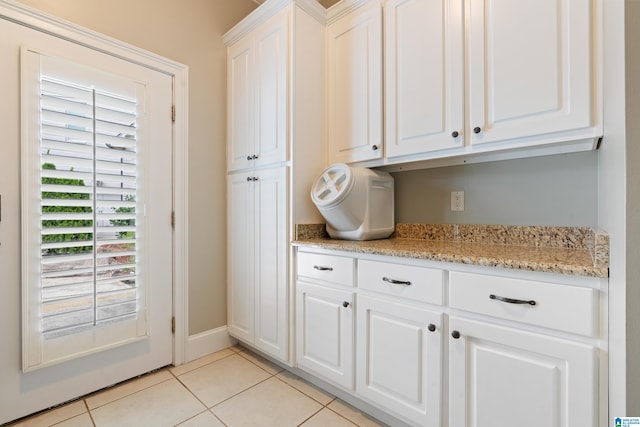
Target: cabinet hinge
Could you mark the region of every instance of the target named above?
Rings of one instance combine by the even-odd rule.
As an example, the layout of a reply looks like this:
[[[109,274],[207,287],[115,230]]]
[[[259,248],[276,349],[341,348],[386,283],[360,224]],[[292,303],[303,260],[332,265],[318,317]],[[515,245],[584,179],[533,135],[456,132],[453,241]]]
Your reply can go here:
[[[174,228],[175,228],[175,213],[173,210],[171,213],[171,227]]]
[[[172,105],[171,108],[171,118],[172,122],[175,122],[176,114],[175,105]]]
[[[171,320],[171,332],[174,333],[175,333],[176,328],[175,321],[175,316],[173,316]]]

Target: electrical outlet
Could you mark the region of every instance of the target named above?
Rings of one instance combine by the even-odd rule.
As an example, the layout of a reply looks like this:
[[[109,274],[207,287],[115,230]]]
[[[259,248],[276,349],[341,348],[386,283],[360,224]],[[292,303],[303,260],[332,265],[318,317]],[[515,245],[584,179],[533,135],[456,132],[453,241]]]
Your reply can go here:
[[[454,191],[456,192],[451,192],[451,211],[464,211],[464,191]]]

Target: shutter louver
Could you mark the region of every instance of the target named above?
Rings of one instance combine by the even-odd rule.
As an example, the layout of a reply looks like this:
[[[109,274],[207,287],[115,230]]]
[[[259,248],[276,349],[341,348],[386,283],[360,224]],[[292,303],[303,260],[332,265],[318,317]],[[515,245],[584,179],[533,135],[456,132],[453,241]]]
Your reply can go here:
[[[41,115],[41,213],[42,217],[41,240],[41,327],[45,339],[52,339],[125,319],[135,318],[137,309],[137,268],[136,221],[139,209],[137,205],[136,100],[42,76],[40,101]]]

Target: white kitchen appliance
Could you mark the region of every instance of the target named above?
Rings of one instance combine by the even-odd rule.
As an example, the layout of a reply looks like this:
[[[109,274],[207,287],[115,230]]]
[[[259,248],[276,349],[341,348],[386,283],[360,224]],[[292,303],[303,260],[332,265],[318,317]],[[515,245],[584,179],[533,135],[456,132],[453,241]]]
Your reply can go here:
[[[387,238],[394,230],[394,184],[393,177],[388,173],[361,167],[351,167],[342,163],[336,163],[325,169],[315,182],[311,190],[311,198],[327,222],[326,228],[330,237],[339,239],[356,240],[369,240]]]

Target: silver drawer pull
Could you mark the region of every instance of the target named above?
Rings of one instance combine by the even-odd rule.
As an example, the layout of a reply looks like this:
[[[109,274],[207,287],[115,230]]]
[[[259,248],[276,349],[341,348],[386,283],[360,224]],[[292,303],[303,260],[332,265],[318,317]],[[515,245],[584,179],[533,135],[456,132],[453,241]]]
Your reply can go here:
[[[333,268],[331,267],[322,266],[314,265],[313,268],[320,271],[333,271]]]
[[[534,300],[525,300],[515,299],[504,297],[497,296],[493,294],[490,294],[488,298],[496,300],[503,302],[513,304],[526,304],[534,306],[536,305],[536,301]]]
[[[387,277],[383,277],[382,280],[389,283],[403,285],[408,286],[412,285],[410,281],[404,281],[393,279]]]

